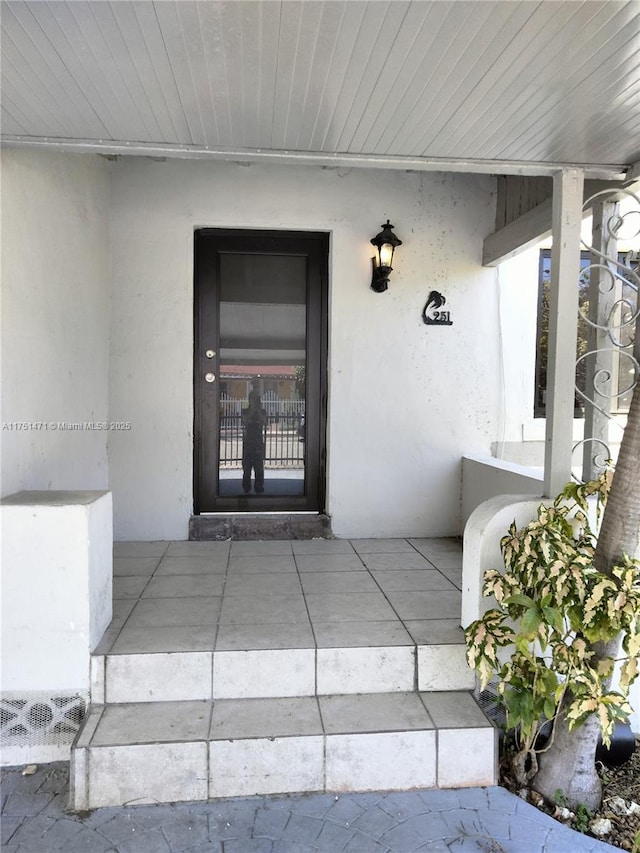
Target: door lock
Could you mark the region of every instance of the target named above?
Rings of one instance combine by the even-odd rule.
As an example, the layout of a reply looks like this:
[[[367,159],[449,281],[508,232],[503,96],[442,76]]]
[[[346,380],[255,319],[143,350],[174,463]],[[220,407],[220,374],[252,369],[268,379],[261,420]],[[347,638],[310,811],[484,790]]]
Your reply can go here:
[[[209,349],[208,348],[205,352],[205,356],[209,359],[213,358],[216,354],[215,350]]]

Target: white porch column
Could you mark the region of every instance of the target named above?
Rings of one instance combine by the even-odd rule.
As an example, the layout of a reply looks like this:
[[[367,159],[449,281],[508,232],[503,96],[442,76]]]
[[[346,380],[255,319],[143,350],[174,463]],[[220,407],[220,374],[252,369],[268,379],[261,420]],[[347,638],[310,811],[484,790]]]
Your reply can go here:
[[[545,496],[556,496],[570,477],[575,389],[575,363],[577,336],[578,280],[580,265],[580,235],[584,176],[583,169],[564,169],[553,176],[553,236],[549,317],[549,331],[547,377],[545,458],[544,492]]]

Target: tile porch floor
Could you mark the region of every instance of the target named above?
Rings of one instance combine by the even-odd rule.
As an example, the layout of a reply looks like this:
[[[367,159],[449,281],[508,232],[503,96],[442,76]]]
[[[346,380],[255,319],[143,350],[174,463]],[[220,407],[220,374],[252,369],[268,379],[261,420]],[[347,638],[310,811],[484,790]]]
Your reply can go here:
[[[391,539],[319,540],[282,541],[168,542],[122,542],[114,544],[114,618],[95,653],[112,655],[138,653],[407,646],[417,644],[462,644],[463,637],[459,624],[461,596],[462,550],[458,539]]]
[[[466,664],[460,620],[461,542],[450,539],[336,540],[118,543],[114,552],[114,618],[92,660],[92,707],[74,747],[72,801],[76,810],[152,799],[161,802],[289,792],[397,789],[492,784],[495,780],[495,733],[470,694],[476,680]]]

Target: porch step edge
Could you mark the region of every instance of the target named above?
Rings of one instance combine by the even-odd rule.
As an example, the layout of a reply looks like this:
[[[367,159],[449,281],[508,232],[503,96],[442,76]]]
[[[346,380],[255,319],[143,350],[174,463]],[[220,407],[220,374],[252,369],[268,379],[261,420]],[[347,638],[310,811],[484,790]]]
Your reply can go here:
[[[443,644],[316,648],[123,653],[92,657],[92,702],[118,703],[319,696],[337,694],[400,693],[416,689],[433,692],[472,690],[475,685],[475,673],[467,666],[464,644]]]
[[[299,793],[487,786],[495,784],[497,769],[497,732],[470,693],[461,691],[444,694],[407,693],[314,697],[147,703],[92,706],[72,751],[71,808],[77,810],[130,803],[167,802],[214,799],[223,797]]]

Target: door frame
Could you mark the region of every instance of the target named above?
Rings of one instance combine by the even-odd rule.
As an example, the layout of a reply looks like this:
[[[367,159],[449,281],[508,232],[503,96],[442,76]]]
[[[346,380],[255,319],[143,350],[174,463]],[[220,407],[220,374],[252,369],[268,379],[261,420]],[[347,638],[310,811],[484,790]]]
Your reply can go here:
[[[326,498],[327,359],[328,353],[328,275],[330,234],[326,232],[255,229],[197,228],[194,233],[193,358],[193,509],[195,515],[218,513],[301,512],[324,513]],[[211,361],[206,358],[207,339],[211,340],[211,317],[215,317],[215,342],[219,343],[219,320],[218,311],[220,284],[218,256],[223,243],[226,251],[283,254],[287,243],[300,249],[299,254],[307,256],[306,384],[305,429],[305,495],[301,497],[258,496],[225,498],[218,495],[219,413],[219,381],[213,394],[206,391],[202,376],[213,369]],[[215,423],[216,442],[204,442],[204,436],[211,433],[210,426]],[[216,480],[211,488],[214,470]],[[310,375],[310,362],[314,367]]]

